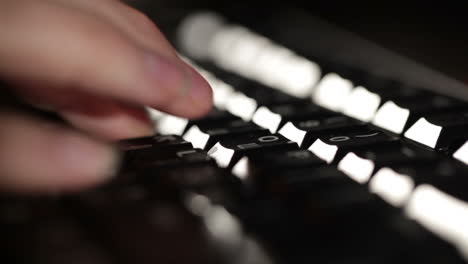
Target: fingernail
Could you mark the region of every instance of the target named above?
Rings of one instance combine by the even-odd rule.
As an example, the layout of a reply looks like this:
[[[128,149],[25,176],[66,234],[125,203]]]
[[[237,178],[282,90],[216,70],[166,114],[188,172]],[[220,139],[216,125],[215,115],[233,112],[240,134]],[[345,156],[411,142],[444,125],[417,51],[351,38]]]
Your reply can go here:
[[[121,156],[117,150],[106,144],[78,135],[66,135],[61,142],[62,153],[62,157],[72,172],[80,172],[73,174],[80,175],[81,179],[75,179],[81,183],[88,181],[95,182],[101,182],[106,180],[116,174],[120,166]]]
[[[161,86],[165,88],[169,87],[171,90],[165,92],[174,92],[174,95],[188,95],[191,85],[190,75],[185,68],[182,63],[156,54],[151,53],[147,53],[147,63],[150,75],[154,82]]]

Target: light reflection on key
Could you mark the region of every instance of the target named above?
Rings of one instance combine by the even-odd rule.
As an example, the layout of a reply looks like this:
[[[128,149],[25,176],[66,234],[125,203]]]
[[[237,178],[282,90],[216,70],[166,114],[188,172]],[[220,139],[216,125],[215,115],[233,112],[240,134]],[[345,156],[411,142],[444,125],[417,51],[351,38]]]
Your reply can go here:
[[[279,80],[270,77],[273,75],[282,74],[281,71],[285,61],[289,60],[293,55],[292,51],[288,49],[271,44],[271,45],[265,47],[258,55],[256,62],[257,66],[253,68],[253,76],[261,82],[273,87],[275,87],[275,83]]]
[[[387,168],[382,168],[376,173],[369,183],[369,187],[370,191],[377,194],[384,200],[396,207],[400,207],[406,204],[415,186],[414,182],[409,176],[397,173],[391,169]]]
[[[309,148],[308,150],[310,151],[320,158],[325,161],[329,164],[332,163],[335,157],[338,150],[338,146],[330,145],[325,143],[319,139],[317,139]]]
[[[165,113],[161,112],[160,111],[150,107],[145,107],[145,109],[147,112],[151,121],[154,123],[158,122],[164,115],[166,115]]]
[[[234,156],[234,150],[223,147],[220,143],[217,143],[216,145],[211,148],[208,152],[209,155],[217,161],[219,166],[222,168],[227,168],[229,165],[233,156]]]
[[[340,111],[343,107],[347,99],[353,88],[352,82],[346,79],[345,79],[334,73],[329,73],[321,80],[315,89],[315,92],[312,98],[315,103],[328,109],[334,111]]]
[[[167,114],[166,114],[158,120],[157,127],[158,132],[162,134],[169,134],[182,135],[186,128],[188,123],[188,119],[174,116]]]
[[[213,89],[213,99],[214,105],[220,109],[226,109],[227,104],[231,97],[234,93],[234,91],[233,87],[223,82],[218,80],[214,85],[211,85]]]
[[[317,64],[304,58],[264,37],[241,26],[225,24],[221,18],[213,14],[200,13],[191,16],[183,22],[178,30],[179,39],[185,52],[198,58],[210,59],[218,66],[227,70],[235,72],[245,77],[250,78],[283,91],[284,92],[297,97],[307,98],[312,92],[314,87],[321,77],[321,69]],[[189,44],[197,45],[193,50]]]
[[[372,122],[375,125],[400,135],[403,131],[410,114],[410,112],[408,109],[402,108],[397,105],[391,101],[387,101],[389,102],[384,103],[377,112]]]
[[[194,148],[197,148],[204,149],[206,146],[210,137],[208,134],[202,132],[198,127],[199,126],[192,126],[185,134],[183,137],[186,141],[190,142],[193,144]]]
[[[468,165],[468,141],[464,143],[453,155],[454,158]]]
[[[269,129],[272,134],[276,133],[280,125],[282,119],[280,115],[272,112],[266,107],[262,106],[257,109],[257,110],[253,116],[252,121],[256,124],[262,127]]]
[[[288,122],[280,129],[278,133],[291,140],[295,142],[300,146],[301,146],[304,140],[307,133],[306,131],[297,129],[292,122]]]
[[[407,130],[404,135],[405,137],[430,147],[435,148],[437,144],[440,134],[442,130],[442,127],[434,125],[430,123],[424,118],[421,118]]]
[[[380,104],[381,99],[379,95],[368,91],[368,90],[363,87],[356,87],[350,94],[347,100],[344,108],[343,113],[351,117],[355,118],[364,122],[368,122],[372,120]]]
[[[236,25],[224,25],[224,27],[216,33],[212,39],[212,41],[209,45],[209,51],[210,49],[209,57],[218,65],[223,68],[231,70],[238,70],[237,67],[240,67],[241,62],[239,62],[239,55],[242,56],[240,53],[242,50],[240,46],[244,39],[248,38],[250,34],[249,30],[243,27]]]
[[[405,209],[406,214],[411,218],[416,220],[425,227],[442,238],[450,242],[468,259],[468,204],[447,194],[428,184],[423,184],[416,188]]]
[[[245,120],[245,121],[249,121],[251,119],[257,108],[257,104],[255,100],[246,96],[242,93],[238,92],[235,92],[227,102],[227,104],[226,109],[231,113]]]
[[[315,85],[320,77],[320,70],[316,64],[301,57],[297,56],[293,56],[289,58],[289,60],[285,61],[282,68],[282,72],[278,75],[280,87],[281,87],[283,91],[291,95],[302,98],[306,98],[310,96]]]
[[[361,184],[367,183],[372,175],[375,165],[371,160],[365,159],[362,158],[353,153],[349,153],[338,163],[338,169],[355,181]]]
[[[222,17],[212,12],[205,12],[201,14],[195,14],[187,16],[182,22],[178,28],[177,33],[178,43],[183,51],[187,52],[191,56],[198,59],[206,59],[209,54],[207,47],[212,41],[213,36],[215,36],[217,32],[223,28],[224,22]]]
[[[246,180],[248,176],[248,157],[243,157],[243,158],[239,160],[233,168],[232,170],[232,174],[242,180]]]

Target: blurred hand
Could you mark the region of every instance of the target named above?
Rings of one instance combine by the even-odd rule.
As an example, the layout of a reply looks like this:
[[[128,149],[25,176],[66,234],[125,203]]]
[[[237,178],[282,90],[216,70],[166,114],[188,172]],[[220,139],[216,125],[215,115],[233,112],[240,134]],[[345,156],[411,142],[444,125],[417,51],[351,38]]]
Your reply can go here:
[[[116,0],[0,0],[0,78],[12,84],[18,96],[33,105],[55,111],[72,124],[76,129],[45,122],[22,113],[0,108],[0,189],[17,192],[50,192],[78,190],[106,180],[114,174],[120,157],[110,143],[114,140],[151,134],[152,127],[142,106],[147,105],[169,113],[191,118],[200,116],[210,110],[212,102],[210,86],[195,71],[179,59],[174,50],[158,29],[146,16]]]

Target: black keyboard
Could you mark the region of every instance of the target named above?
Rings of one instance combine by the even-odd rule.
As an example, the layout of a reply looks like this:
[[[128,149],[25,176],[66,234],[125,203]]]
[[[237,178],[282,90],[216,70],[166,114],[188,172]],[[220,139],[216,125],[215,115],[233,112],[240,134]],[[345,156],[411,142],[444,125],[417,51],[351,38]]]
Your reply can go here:
[[[0,202],[0,239],[2,263],[233,263],[466,263],[468,254],[468,103],[455,97],[414,86],[403,81],[387,78],[324,58],[301,55],[243,26],[238,26],[211,13],[197,13],[186,18],[179,27],[180,53],[207,79],[214,89],[215,107],[207,116],[196,120],[188,120],[151,110],[158,133],[151,137],[124,140],[117,143],[124,154],[124,164],[118,176],[110,183],[82,193],[49,197],[21,197],[2,195]]]

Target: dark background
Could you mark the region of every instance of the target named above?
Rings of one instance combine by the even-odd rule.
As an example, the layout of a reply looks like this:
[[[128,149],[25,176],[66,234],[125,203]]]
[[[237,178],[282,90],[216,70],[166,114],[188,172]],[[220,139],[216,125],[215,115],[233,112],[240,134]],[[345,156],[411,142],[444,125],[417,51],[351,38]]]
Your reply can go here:
[[[296,3],[300,1],[288,1],[287,7],[294,7],[302,10],[313,16],[318,17],[352,32],[356,33],[362,37],[414,60],[466,83],[468,83],[468,9],[466,5],[454,5],[448,2],[414,1],[405,3],[377,1],[371,4],[352,1],[353,3],[337,1],[309,1],[307,5]],[[133,0],[132,4],[148,13],[161,27],[163,31],[169,35],[178,18],[194,9],[211,9],[234,14],[243,20],[260,21],[273,18],[275,13],[280,13],[285,6],[276,5],[266,6],[253,1],[248,1],[248,6],[233,2],[219,1],[157,1]]]

